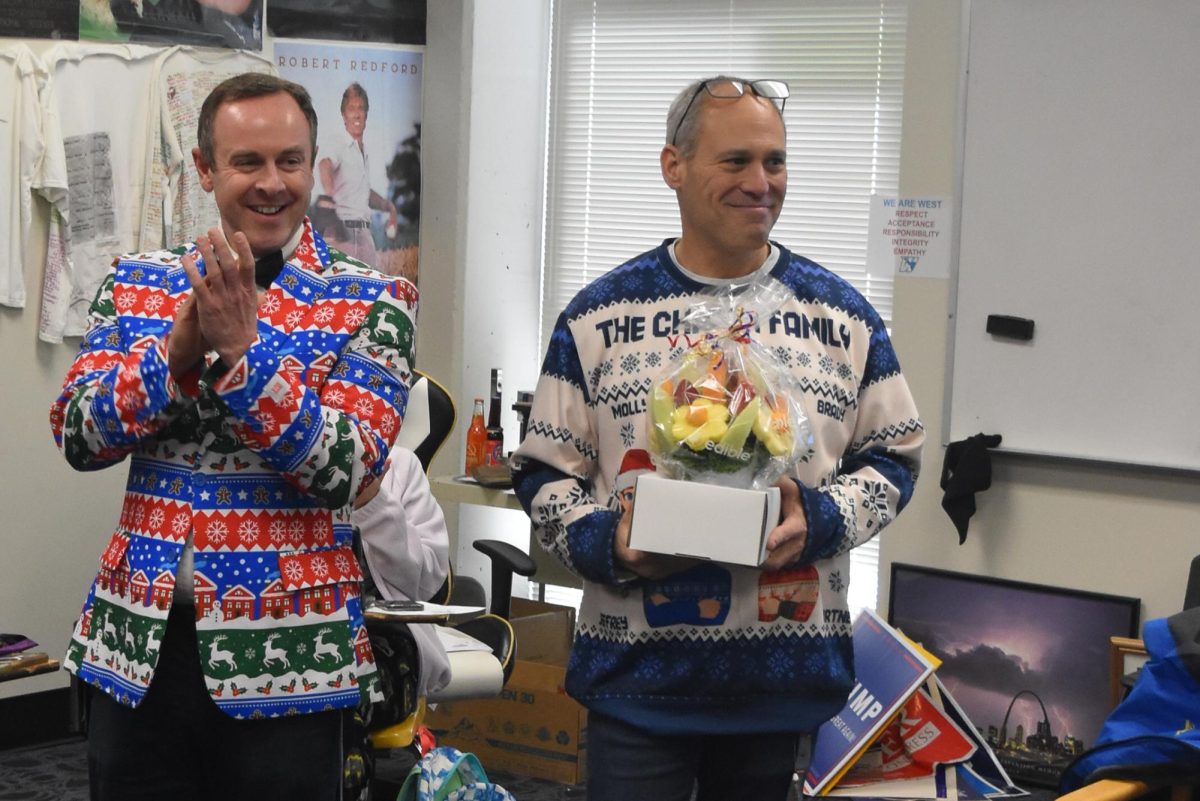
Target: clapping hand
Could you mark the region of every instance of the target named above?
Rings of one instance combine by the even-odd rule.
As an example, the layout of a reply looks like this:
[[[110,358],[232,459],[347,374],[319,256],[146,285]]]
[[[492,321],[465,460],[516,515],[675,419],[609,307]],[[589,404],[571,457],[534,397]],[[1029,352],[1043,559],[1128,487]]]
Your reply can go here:
[[[193,288],[193,296],[177,316],[173,337],[183,333],[184,346],[196,339],[189,314],[193,313],[202,343],[217,352],[226,365],[232,366],[241,358],[257,335],[257,312],[258,298],[255,283],[255,260],[246,236],[241,231],[234,234],[230,243],[219,228],[213,227],[208,233],[197,238],[197,249],[182,256],[182,264]],[[205,262],[205,276],[200,274],[197,264],[197,255]]]

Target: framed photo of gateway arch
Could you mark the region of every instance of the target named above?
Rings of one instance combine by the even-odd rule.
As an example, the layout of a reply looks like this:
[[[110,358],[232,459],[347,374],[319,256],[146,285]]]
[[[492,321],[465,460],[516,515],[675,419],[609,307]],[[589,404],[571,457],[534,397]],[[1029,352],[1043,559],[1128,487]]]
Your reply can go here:
[[[986,577],[893,562],[887,621],[944,661],[936,673],[984,737],[1015,782],[1055,787],[1061,771],[1077,754],[1092,746],[1111,707],[1109,673],[1111,636],[1135,637],[1140,616],[1140,599]]]

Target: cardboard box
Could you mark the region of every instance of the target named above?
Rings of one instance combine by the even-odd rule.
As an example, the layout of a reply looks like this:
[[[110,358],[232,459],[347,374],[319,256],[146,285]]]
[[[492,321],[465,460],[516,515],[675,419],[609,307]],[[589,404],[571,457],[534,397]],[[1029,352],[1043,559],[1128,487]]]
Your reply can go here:
[[[443,703],[429,713],[425,722],[440,743],[476,754],[487,771],[492,769],[570,784],[585,782],[586,750],[586,710],[564,692],[565,671],[576,617],[573,608],[514,598],[511,622],[516,636],[518,658],[511,676],[498,697]]]
[[[779,523],[780,495],[777,487],[760,490],[740,489],[664,478],[651,474],[644,474],[637,477],[629,546],[635,549],[755,567],[766,559],[766,542],[769,532]]]

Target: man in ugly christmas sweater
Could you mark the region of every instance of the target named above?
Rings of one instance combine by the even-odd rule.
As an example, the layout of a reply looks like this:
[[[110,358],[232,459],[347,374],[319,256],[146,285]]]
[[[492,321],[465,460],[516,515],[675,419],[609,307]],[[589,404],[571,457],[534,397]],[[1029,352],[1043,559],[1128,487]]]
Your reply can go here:
[[[272,76],[251,73],[230,78],[213,89],[200,110],[194,159],[202,188],[214,195],[222,225],[171,251],[131,254],[116,261],[92,305],[88,331],[50,414],[55,440],[69,463],[78,470],[98,470],[129,459],[123,508],[72,636],[65,664],[89,689],[89,775],[92,799],[340,798],[345,717],[362,701],[383,698],[360,606],[361,571],[352,550],[354,498],[382,471],[406,406],[417,295],[409,281],[389,278],[327,247],[305,216],[312,190],[317,119],[305,88]]]
[[[783,103],[788,87],[780,81],[750,81],[722,76],[692,83],[671,104],[660,162],[665,183],[677,193],[683,234],[597,278],[575,297],[558,319],[537,386],[526,439],[515,456],[514,483],[542,545],[582,579],[585,594],[567,675],[567,691],[589,708],[588,797],[593,801],[685,801],[696,788],[699,799],[785,799],[802,743],[845,703],[853,673],[847,592],[850,550],[874,536],[909,502],[917,475],[925,433],[881,317],[849,283],[767,238],[783,206],[787,177]],[[796,378],[815,439],[793,475],[778,481],[782,496],[781,522],[768,534],[768,557],[760,569],[680,559],[629,549],[630,515],[620,474],[647,448],[646,411],[655,381],[688,343],[678,320],[702,292],[730,282],[771,278],[787,286],[789,298],[752,333]]]

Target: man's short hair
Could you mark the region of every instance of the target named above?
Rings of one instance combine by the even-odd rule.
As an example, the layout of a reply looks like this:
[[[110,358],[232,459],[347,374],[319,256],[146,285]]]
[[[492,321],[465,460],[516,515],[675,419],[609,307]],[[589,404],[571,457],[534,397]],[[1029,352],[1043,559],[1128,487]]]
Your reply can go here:
[[[344,114],[346,105],[352,97],[357,96],[362,99],[364,112],[369,112],[369,100],[365,90],[358,82],[353,82],[344,90],[340,105],[340,112]]]
[[[724,80],[738,81],[744,84],[750,84],[749,80],[735,76],[722,74],[693,81],[676,96],[669,108],[666,121],[666,134],[665,141],[668,145],[674,142],[684,157],[690,157],[695,149],[699,114],[702,107],[710,98],[707,92],[700,88],[702,84]],[[786,122],[778,105],[772,102],[778,113],[783,124],[786,139]]]
[[[222,104],[240,100],[271,95],[281,92],[289,94],[296,102],[308,121],[310,129],[311,158],[315,159],[317,135],[317,116],[309,94],[302,85],[269,74],[248,72],[227,79],[215,87],[203,102],[198,122],[197,135],[198,147],[206,163],[215,167],[215,146],[213,130],[216,113]]]

